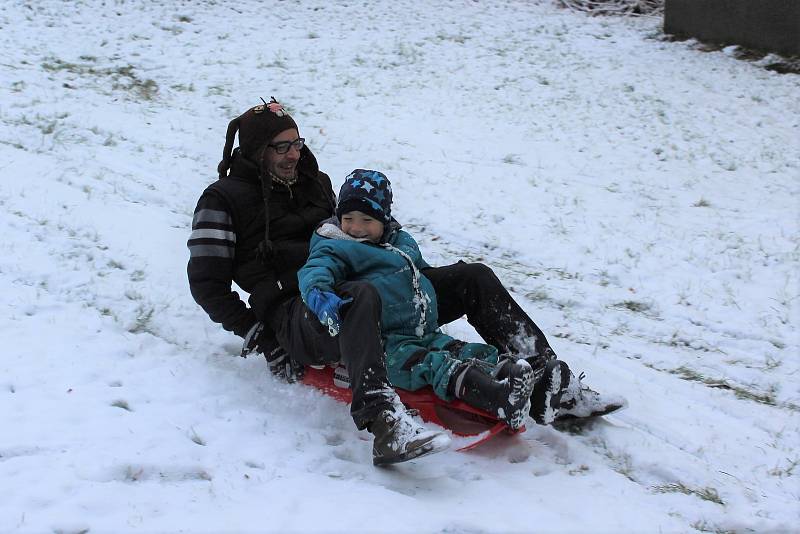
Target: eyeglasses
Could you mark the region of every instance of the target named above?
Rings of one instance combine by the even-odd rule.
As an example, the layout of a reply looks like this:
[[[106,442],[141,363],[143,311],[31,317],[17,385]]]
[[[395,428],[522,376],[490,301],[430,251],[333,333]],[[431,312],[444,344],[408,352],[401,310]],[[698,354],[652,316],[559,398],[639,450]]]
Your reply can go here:
[[[296,148],[299,152],[304,146],[305,142],[305,138],[298,138],[293,141],[284,141],[276,143],[273,143],[266,145],[274,149],[277,154],[284,154],[288,152],[290,148]]]

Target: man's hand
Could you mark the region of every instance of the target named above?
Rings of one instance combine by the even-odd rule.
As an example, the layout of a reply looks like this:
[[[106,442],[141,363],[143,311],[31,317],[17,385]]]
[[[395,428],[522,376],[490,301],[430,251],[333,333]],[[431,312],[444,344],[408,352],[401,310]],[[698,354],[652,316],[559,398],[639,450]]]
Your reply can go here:
[[[282,379],[289,383],[293,383],[302,380],[305,370],[305,366],[292,360],[288,354],[276,341],[274,347],[268,352],[264,353],[270,370],[275,377]]]
[[[313,288],[309,293],[306,304],[315,314],[323,325],[327,326],[330,335],[335,337],[339,333],[341,322],[340,312],[342,308],[353,301],[353,298],[342,299],[334,293],[327,291],[322,291],[317,288]]]
[[[261,353],[265,353],[265,348],[260,344],[263,344],[265,340],[264,329],[264,323],[258,322],[254,325],[253,325],[245,336],[242,349],[240,356],[245,357],[254,351],[254,350]]]
[[[274,376],[285,380],[290,383],[298,381],[302,379],[305,369],[303,365],[293,361],[288,354],[280,345],[274,337],[265,331],[263,323],[259,322],[254,325],[248,332],[244,340],[241,356],[245,357],[252,352],[256,351],[264,355],[270,370]]]

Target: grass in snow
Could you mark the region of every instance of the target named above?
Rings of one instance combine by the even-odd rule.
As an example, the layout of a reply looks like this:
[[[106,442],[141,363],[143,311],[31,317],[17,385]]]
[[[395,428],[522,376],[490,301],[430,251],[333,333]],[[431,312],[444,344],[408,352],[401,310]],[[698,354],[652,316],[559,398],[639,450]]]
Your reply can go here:
[[[716,489],[708,487],[702,488],[694,488],[687,486],[679,482],[677,483],[673,483],[654,486],[653,491],[657,493],[681,493],[687,495],[693,495],[703,500],[709,501],[724,506],[725,502],[720,497]]]

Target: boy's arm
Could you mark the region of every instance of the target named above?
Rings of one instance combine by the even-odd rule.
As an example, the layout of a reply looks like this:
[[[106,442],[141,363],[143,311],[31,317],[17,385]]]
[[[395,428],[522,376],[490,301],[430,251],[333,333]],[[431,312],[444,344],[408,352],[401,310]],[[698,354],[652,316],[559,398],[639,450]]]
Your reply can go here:
[[[307,302],[308,293],[314,288],[324,291],[332,292],[336,283],[346,280],[351,270],[346,257],[331,244],[331,240],[322,240],[313,244],[308,259],[305,264],[298,272],[299,289],[304,302]]]

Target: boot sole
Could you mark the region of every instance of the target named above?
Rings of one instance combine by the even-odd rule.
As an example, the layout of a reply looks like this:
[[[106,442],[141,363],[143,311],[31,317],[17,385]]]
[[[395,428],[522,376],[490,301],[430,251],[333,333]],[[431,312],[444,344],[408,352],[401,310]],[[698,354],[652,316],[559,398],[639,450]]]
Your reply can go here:
[[[428,441],[413,449],[397,455],[384,457],[373,457],[373,466],[382,466],[400,463],[416,459],[443,451],[449,448],[451,442],[450,438],[443,434],[439,434]]]
[[[570,380],[569,369],[565,362],[558,360],[551,360],[547,364],[541,381],[547,381],[544,388],[536,391],[535,396],[532,400],[533,405],[530,415],[538,424],[545,425],[550,424],[556,420],[562,392],[567,386]],[[533,407],[537,407],[535,414]]]
[[[514,394],[516,394],[518,400],[517,405],[518,407],[512,411],[512,416],[505,421],[508,426],[515,430],[519,428],[523,425],[525,418],[530,410],[530,399],[534,386],[534,371],[530,366],[521,376],[512,379],[512,383],[516,386]]]
[[[603,410],[591,413],[591,414],[581,417],[571,414],[556,415],[555,422],[566,421],[583,420],[601,417],[610,414],[625,408],[628,404],[613,404],[608,406]]]

